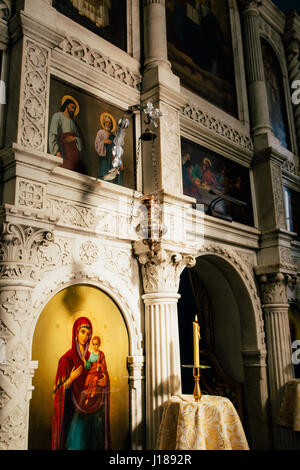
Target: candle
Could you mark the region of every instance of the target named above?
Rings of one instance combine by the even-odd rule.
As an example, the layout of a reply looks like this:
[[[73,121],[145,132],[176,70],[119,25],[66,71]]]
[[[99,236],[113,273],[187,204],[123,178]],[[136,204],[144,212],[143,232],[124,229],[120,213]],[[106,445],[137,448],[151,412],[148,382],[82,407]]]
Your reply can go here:
[[[195,317],[195,322],[193,322],[193,333],[194,353],[194,367],[200,367],[200,359],[199,348],[200,332],[200,328],[197,315]]]

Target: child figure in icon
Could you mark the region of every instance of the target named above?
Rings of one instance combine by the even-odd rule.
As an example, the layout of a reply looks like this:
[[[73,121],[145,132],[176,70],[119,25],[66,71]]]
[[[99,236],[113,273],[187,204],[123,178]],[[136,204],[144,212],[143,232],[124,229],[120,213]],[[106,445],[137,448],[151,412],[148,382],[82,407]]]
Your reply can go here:
[[[99,386],[99,380],[101,380],[101,386],[105,385],[106,377],[104,373],[103,360],[104,353],[100,350],[101,340],[99,336],[94,336],[92,340],[92,351],[88,359],[84,361],[84,367],[88,372],[85,383],[85,392],[86,394],[85,405],[87,405],[90,399],[93,398]]]

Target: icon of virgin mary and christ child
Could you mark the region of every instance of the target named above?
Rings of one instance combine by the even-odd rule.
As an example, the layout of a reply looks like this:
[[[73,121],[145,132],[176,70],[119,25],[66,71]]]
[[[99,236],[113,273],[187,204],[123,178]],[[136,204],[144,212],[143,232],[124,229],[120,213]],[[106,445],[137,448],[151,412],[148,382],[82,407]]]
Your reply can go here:
[[[111,449],[109,410],[110,412],[110,382],[104,353],[100,350],[101,340],[99,336],[92,336],[92,325],[89,319],[85,317],[80,317],[74,322],[72,334],[72,347],[60,358],[56,375],[53,398],[52,433],[52,450],[107,450]],[[92,352],[88,351],[91,342]]]

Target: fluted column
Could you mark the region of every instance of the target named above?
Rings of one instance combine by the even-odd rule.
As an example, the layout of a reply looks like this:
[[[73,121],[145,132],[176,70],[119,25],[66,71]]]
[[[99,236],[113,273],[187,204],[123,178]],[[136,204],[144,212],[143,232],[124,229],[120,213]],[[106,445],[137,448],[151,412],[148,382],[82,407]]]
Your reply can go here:
[[[178,293],[180,275],[185,267],[191,267],[195,265],[195,260],[193,256],[163,248],[162,244],[158,245],[154,252],[150,251],[147,245],[137,241],[134,245],[135,253],[140,263],[143,280],[144,294],[143,299],[145,306],[145,334],[146,386],[146,441],[147,449],[155,449],[157,437],[161,419],[163,404],[173,395],[181,392],[181,372],[178,321],[177,302],[180,297]]]
[[[282,428],[277,424],[282,396],[283,390],[288,381],[294,377],[292,362],[292,354],[290,334],[288,312],[287,294],[286,289],[291,277],[282,273],[273,273],[275,274],[264,275],[260,277],[260,282],[265,321],[267,348],[269,388],[270,401],[273,427],[273,434],[274,444],[276,449],[296,449],[297,445],[294,433],[287,428]]]
[[[264,135],[271,132],[271,127],[270,123],[264,72],[264,68],[258,24],[259,11],[258,9],[261,3],[259,0],[240,0],[242,11],[242,20],[244,44],[246,68],[252,126],[253,137]]]
[[[299,59],[300,49],[300,19],[296,11],[297,10],[292,10],[287,18],[285,41],[286,54],[287,58],[287,63],[290,86],[293,94],[293,85],[296,81],[300,81],[300,63]],[[298,154],[300,153],[300,104],[293,100],[293,107],[295,126],[297,140]],[[297,90],[299,87],[297,85]]]
[[[179,343],[179,337],[177,315],[177,303],[180,296],[177,294],[158,294],[145,294],[143,298],[145,305],[145,310],[146,378],[146,422],[147,444],[147,449],[155,449],[157,434],[159,429],[163,404],[172,396],[181,392],[181,373]]]

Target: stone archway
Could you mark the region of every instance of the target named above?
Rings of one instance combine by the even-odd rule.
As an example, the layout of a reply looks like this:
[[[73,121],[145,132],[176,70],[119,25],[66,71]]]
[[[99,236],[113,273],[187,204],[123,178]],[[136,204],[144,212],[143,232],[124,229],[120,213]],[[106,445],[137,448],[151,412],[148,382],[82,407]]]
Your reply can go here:
[[[244,394],[244,407],[246,418],[249,443],[252,449],[266,449],[270,448],[267,414],[267,406],[268,392],[266,362],[266,352],[264,328],[261,305],[253,275],[247,265],[235,251],[215,244],[203,246],[196,256],[197,262],[194,271],[207,291],[210,298],[215,317],[214,318],[215,352],[222,367],[232,379],[243,384]],[[184,292],[179,293],[184,297]]]

